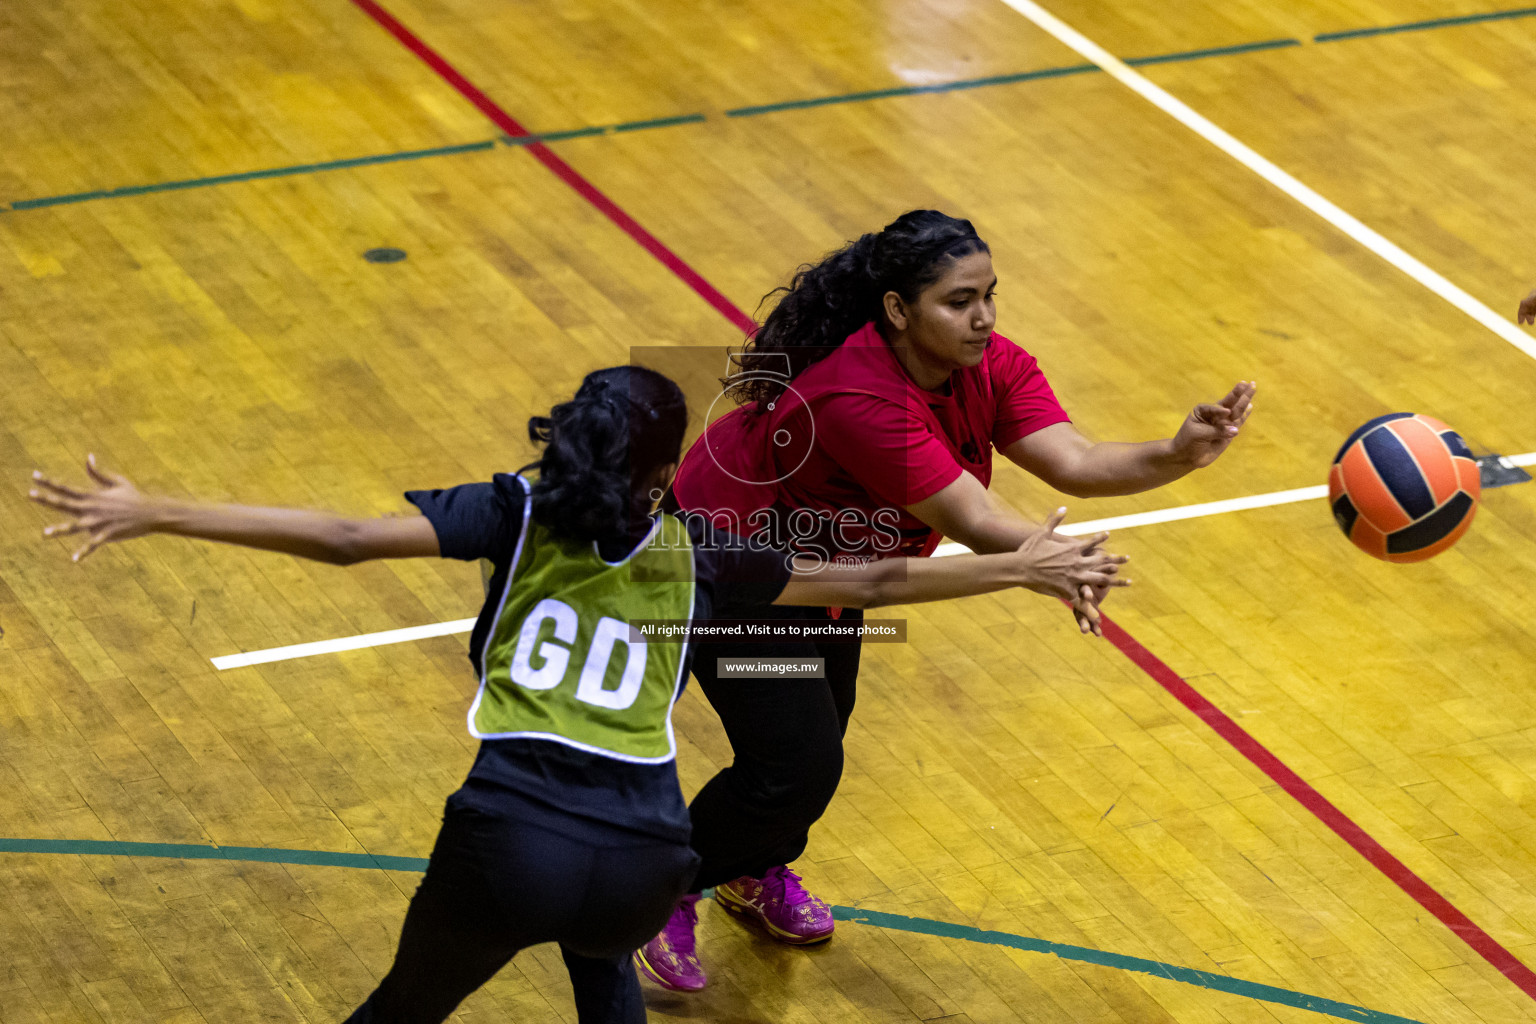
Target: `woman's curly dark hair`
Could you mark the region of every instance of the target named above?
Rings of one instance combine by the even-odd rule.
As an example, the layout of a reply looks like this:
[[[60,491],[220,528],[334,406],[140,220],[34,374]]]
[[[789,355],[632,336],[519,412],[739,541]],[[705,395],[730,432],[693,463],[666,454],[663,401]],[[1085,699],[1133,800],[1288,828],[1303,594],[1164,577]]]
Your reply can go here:
[[[547,416],[532,417],[528,423],[530,439],[545,446],[539,461],[524,469],[539,469],[531,490],[533,519],[561,537],[583,542],[624,537],[643,521],[651,506],[647,483],[657,467],[679,460],[687,422],[686,402],[680,388],[667,376],[645,367],[617,366],[588,373],[572,400],[555,405]]]
[[[763,301],[782,295],[761,326],[732,360],[739,370],[721,382],[736,402],[766,405],[783,392],[788,382],[832,351],[867,322],[884,323],[883,297],[892,290],[908,302],[914,302],[921,291],[938,280],[954,261],[975,252],[991,252],[970,222],[932,210],[913,210],[902,215],[879,232],[866,234],[813,265],[801,265],[788,286],[771,291]]]

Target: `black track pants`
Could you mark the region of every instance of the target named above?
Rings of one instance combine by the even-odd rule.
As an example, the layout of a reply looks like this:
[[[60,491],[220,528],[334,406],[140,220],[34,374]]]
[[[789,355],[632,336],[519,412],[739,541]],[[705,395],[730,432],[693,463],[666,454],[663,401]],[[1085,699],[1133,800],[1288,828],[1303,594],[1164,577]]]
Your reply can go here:
[[[558,941],[571,977],[580,1024],[643,1024],[646,1014],[630,954],[660,931],[674,905],[693,880],[697,859],[688,847],[614,829],[611,844],[591,841],[589,823],[578,840],[561,833],[544,814],[538,826],[502,812],[472,782],[450,798],[426,874],[407,912],[394,965],[367,1001],[350,1016],[348,1024],[438,1024],[522,949],[541,942]]]
[[[734,763],[711,779],[691,802],[692,844],[702,859],[693,891],[748,875],[760,877],[772,866],[791,862],[805,851],[810,826],[823,815],[840,781],[843,762],[842,740],[855,702],[860,643],[820,642],[782,643],[705,643],[695,651],[693,673],[721,720],[733,747]],[[721,678],[716,668],[718,658],[775,658],[780,657],[824,657],[825,679]],[[826,610],[773,606],[741,617],[828,620]],[[862,622],[862,610],[846,609],[838,622]]]

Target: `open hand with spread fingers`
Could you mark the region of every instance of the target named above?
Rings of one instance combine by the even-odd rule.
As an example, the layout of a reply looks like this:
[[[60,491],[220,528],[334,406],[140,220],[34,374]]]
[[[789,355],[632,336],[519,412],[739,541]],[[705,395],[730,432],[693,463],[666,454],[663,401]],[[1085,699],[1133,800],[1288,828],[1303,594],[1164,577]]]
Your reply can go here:
[[[441,553],[432,523],[420,516],[351,517],[320,511],[196,502],[143,493],[125,477],[102,469],[93,455],[86,458],[86,470],[94,484],[75,488],[34,471],[30,499],[72,517],[44,529],[45,538],[82,534],[87,540],[73,553],[79,563],[101,545],[159,533],[220,542],[288,554],[337,565],[349,565],[376,558],[436,557]]]
[[[94,455],[87,455],[86,470],[94,485],[78,488],[55,481],[35,470],[33,474],[33,487],[28,495],[34,502],[67,513],[70,519],[44,528],[44,536],[55,537],[79,534],[85,536],[85,541],[73,554],[73,561],[81,561],[103,544],[142,536],[154,530],[154,505],[125,477],[106,471],[99,466]]]

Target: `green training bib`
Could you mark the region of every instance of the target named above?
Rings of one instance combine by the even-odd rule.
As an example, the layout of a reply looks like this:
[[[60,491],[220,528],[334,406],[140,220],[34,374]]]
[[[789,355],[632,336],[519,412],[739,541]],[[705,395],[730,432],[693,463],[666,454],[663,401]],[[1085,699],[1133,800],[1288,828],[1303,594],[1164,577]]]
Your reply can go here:
[[[687,643],[646,643],[630,636],[629,621],[645,619],[689,620],[693,612],[696,582],[691,540],[683,523],[669,514],[660,515],[651,533],[628,558],[614,564],[603,560],[594,544],[559,539],[525,513],[523,529],[497,615],[482,655],[481,686],[469,713],[470,732],[480,739],[539,738],[632,762],[659,763],[674,759],[676,748],[669,715],[682,685]]]

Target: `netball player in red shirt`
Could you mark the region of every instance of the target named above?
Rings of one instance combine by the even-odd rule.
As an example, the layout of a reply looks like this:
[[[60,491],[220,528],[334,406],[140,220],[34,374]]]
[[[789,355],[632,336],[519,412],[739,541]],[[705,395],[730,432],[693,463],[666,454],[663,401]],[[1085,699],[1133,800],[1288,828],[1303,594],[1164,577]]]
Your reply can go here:
[[[1172,438],[1144,443],[1094,443],[1076,431],[1032,356],[994,331],[996,278],[988,248],[969,223],[934,211],[913,211],[799,272],[738,359],[740,370],[726,385],[741,407],[712,424],[684,459],[669,497],[673,506],[742,533],[766,528],[800,549],[835,561],[930,554],[944,535],[978,552],[1007,552],[1043,529],[988,495],[993,449],[1065,494],[1082,497],[1128,494],[1161,486],[1217,459],[1248,417],[1254,386],[1242,381],[1217,403],[1198,405]],[[691,804],[694,849],[703,858],[694,892],[713,886],[719,904],[788,943],[821,942],[834,930],[830,912],[786,866],[805,849],[808,829],[824,812],[841,777],[843,736],[853,707],[859,656],[857,643],[718,644],[695,662],[694,672],[732,741],[735,762],[708,782]],[[693,947],[697,894],[682,900],[667,927],[636,955],[641,971],[667,988],[696,991],[707,980]],[[718,677],[716,657],[812,656],[825,658],[825,679],[785,681]],[[1097,633],[1099,590],[1071,594],[1080,629]],[[796,618],[837,617],[840,609],[792,609]],[[856,621],[862,612],[849,609],[841,620]]]

